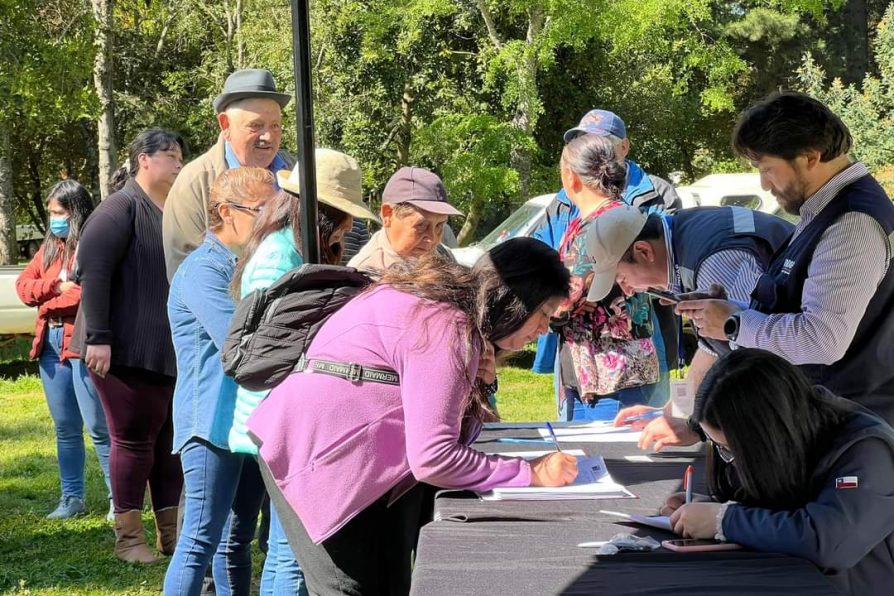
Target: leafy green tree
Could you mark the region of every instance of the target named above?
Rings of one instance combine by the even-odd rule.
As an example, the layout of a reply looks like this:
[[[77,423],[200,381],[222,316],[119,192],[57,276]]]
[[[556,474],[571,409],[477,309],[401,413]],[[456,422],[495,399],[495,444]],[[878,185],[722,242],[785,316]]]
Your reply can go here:
[[[466,115],[455,114],[439,117],[417,133],[419,163],[439,169],[444,180],[451,202],[466,213],[466,218],[456,239],[461,247],[468,244],[481,219],[517,195],[520,184],[520,173],[510,166],[510,157],[513,150],[521,147],[529,151],[535,150],[534,139],[508,122],[503,122],[488,114]]]
[[[16,262],[15,223],[21,215],[42,227],[45,216],[43,206],[43,185],[64,176],[84,176],[89,168],[85,160],[79,158],[79,144],[93,145],[93,136],[80,134],[82,127],[90,122],[95,105],[90,84],[93,51],[89,10],[78,0],[52,0],[41,2],[30,0],[0,0],[0,182],[0,228],[4,235],[0,257],[1,262]]]
[[[879,75],[866,75],[860,87],[852,84],[846,85],[837,78],[828,83],[826,73],[810,55],[806,55],[798,72],[799,83],[802,90],[826,103],[848,126],[854,137],[854,156],[863,161],[880,179],[889,194],[894,196],[894,137],[890,133],[894,124],[894,3],[887,10],[877,27],[875,40],[872,44],[874,59],[878,67]]]

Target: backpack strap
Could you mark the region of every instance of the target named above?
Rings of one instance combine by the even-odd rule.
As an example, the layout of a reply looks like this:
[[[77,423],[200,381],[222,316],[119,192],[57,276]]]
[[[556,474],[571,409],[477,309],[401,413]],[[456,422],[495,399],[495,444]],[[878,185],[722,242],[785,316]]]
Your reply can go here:
[[[309,372],[329,375],[345,379],[355,383],[360,382],[372,382],[396,386],[400,385],[399,376],[394,370],[361,365],[356,363],[344,363],[318,359],[308,360],[303,354],[293,370],[297,372]]]

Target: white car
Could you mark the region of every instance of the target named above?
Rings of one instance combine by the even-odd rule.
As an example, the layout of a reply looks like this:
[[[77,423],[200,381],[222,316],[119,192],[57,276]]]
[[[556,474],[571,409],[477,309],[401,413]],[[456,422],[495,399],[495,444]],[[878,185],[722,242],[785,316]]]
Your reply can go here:
[[[680,197],[684,208],[703,206],[739,206],[746,207],[770,214],[778,214],[781,210],[774,196],[769,192],[762,189],[759,174],[755,173],[734,173],[732,174],[711,174],[696,181],[690,185],[680,186],[675,189]]]
[[[521,237],[530,236],[546,221],[546,209],[555,196],[554,193],[537,196],[527,201],[492,231],[479,241],[465,247],[452,249],[453,255],[460,264],[471,266],[489,249],[504,241],[514,237]]]
[[[0,335],[11,334],[33,334],[35,329],[35,321],[38,309],[23,304],[16,293],[15,282],[25,267],[3,266],[0,270]]]

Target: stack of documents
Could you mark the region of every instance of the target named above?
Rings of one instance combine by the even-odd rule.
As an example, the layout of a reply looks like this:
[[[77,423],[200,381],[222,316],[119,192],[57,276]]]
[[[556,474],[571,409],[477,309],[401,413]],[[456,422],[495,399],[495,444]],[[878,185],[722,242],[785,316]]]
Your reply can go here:
[[[623,486],[614,482],[601,456],[588,456],[579,450],[565,452],[578,458],[578,475],[573,484],[561,487],[512,487],[496,488],[480,495],[483,500],[499,501],[504,500],[564,500],[637,498]],[[523,452],[503,453],[498,455],[518,457],[533,459],[552,452],[549,451],[539,451],[535,452]]]

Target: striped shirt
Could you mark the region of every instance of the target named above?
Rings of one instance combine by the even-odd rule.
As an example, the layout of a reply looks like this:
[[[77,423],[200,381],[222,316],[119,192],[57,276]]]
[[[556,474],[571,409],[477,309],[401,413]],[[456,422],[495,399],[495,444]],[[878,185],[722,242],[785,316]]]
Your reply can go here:
[[[794,364],[832,364],[841,359],[849,347],[871,299],[887,271],[891,255],[890,243],[880,224],[867,214],[848,211],[822,234],[814,252],[803,287],[800,313],[765,314],[752,309],[740,312],[740,326],[736,345],[766,349],[784,357]],[[803,204],[800,210],[801,220],[795,228],[793,239],[837,196],[844,187],[869,173],[864,164],[858,162],[851,165],[833,177]]]
[[[347,231],[343,237],[343,253],[341,261],[341,265],[347,265],[348,263],[370,239],[367,221],[359,218],[354,218],[351,230]]]

